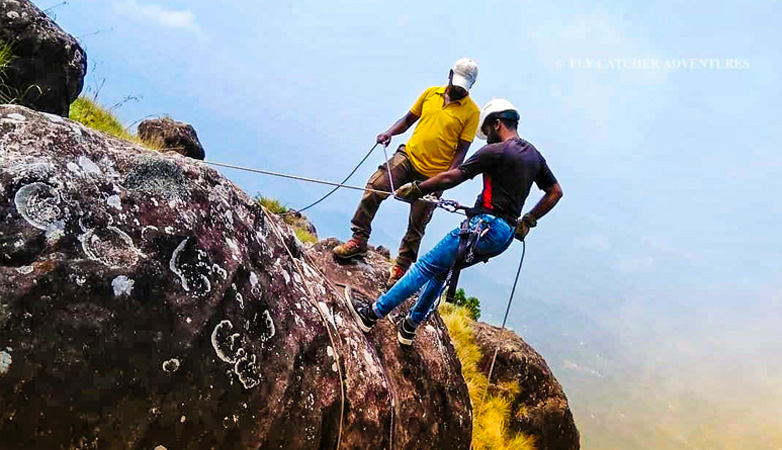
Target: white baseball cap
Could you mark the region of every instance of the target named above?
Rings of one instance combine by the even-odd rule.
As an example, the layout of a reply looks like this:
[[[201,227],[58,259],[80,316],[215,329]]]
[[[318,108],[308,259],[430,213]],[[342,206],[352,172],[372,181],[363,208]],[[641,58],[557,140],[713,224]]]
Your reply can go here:
[[[471,58],[461,58],[455,62],[452,69],[453,71],[452,84],[463,88],[469,91],[477,79],[478,73],[478,66]]]

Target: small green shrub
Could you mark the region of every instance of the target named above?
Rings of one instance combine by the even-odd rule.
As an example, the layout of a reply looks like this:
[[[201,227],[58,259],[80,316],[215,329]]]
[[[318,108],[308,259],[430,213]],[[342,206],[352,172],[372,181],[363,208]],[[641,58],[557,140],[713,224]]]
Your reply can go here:
[[[464,289],[460,288],[455,292],[454,299],[454,303],[458,306],[463,307],[468,310],[469,313],[472,320],[478,320],[481,315],[480,300],[476,297],[467,297]]]

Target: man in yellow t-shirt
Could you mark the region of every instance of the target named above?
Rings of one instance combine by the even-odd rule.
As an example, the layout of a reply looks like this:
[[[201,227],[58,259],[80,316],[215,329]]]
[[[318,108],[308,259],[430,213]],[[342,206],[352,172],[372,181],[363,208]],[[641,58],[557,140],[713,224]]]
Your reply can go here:
[[[467,58],[462,58],[455,63],[449,74],[449,82],[447,86],[429,88],[421,95],[408,112],[386,131],[378,135],[377,142],[385,146],[389,145],[393,136],[406,132],[413,124],[418,123],[410,140],[405,144],[400,145],[396,153],[370,177],[366,185],[368,189],[390,191],[389,171],[393,180],[393,186],[397,187],[413,181],[421,181],[459,166],[463,161],[477,130],[480,112],[478,107],[469,96],[469,90],[477,79],[478,69],[475,62]],[[411,206],[407,231],[401,242],[396,263],[392,268],[388,283],[392,286],[416,260],[422,237],[435,207],[422,202],[414,202]],[[371,231],[371,223],[381,203],[387,196],[366,190],[351,222],[353,237],[333,250],[335,256],[345,259],[366,254],[368,241]]]

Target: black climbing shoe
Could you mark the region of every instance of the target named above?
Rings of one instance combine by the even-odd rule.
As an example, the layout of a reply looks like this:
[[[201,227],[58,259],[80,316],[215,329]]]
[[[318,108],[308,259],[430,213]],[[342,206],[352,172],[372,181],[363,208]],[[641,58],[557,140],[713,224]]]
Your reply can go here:
[[[351,288],[348,286],[345,287],[345,295],[351,312],[362,331],[369,332],[376,323],[378,319],[370,304],[368,304],[360,300],[354,298]]]
[[[400,324],[398,331],[398,339],[401,345],[409,347],[412,346],[416,331],[416,327],[410,322],[408,318],[405,318]]]

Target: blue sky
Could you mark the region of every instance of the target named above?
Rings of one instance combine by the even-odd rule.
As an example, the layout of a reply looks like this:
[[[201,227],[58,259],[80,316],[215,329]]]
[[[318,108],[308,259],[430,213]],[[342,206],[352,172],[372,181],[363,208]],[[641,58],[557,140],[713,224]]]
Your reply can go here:
[[[738,377],[751,377],[750,386],[735,393],[738,398],[757,388],[782,401],[778,364],[767,357],[782,352],[782,333],[778,326],[782,305],[780,174],[782,170],[778,44],[782,39],[779,2],[582,2],[482,2],[238,1],[73,0],[50,11],[64,28],[81,39],[91,61],[88,87],[93,93],[105,78],[98,100],[110,106],[129,95],[143,97],[116,110],[127,125],[146,116],[165,114],[195,124],[209,159],[339,181],[374,142],[374,137],[404,113],[424,88],[444,83],[451,63],[464,55],[477,60],[481,72],[472,94],[479,106],[495,96],[508,97],[522,112],[520,132],[544,154],[566,192],[562,203],[531,233],[520,295],[510,322],[517,329],[542,318],[526,315],[525,302],[554,303],[584,314],[626,346],[632,362],[674,380],[696,377],[710,388],[725,388]],[[521,248],[514,246],[507,254],[473,270],[464,280],[466,289],[481,294],[487,321],[499,322]],[[277,197],[296,208],[318,197],[326,188],[230,171],[223,172],[247,191]],[[360,194],[345,190],[311,212],[321,236],[349,237],[348,223]],[[395,249],[406,224],[406,207],[386,201],[376,219],[372,241]],[[442,212],[431,223],[423,247],[429,248],[458,221]],[[464,203],[472,202],[481,186],[475,180],[447,194]],[[382,158],[378,151],[351,181],[361,186]],[[662,68],[632,68],[639,57],[658,63]],[[43,9],[59,2],[37,2]],[[534,343],[545,336],[524,336]],[[534,192],[527,207],[540,196]]]

